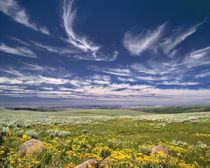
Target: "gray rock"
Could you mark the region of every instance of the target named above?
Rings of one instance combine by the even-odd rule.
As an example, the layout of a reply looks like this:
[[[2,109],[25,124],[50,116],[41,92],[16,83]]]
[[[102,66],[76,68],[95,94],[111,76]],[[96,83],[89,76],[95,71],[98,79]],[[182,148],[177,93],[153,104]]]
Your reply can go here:
[[[165,148],[161,146],[154,146],[151,150],[151,155],[158,154],[165,158],[168,156],[168,150]]]
[[[78,165],[73,168],[88,168],[90,165],[95,168],[98,168],[98,164],[96,160],[92,159],[89,160]]]
[[[109,156],[109,157],[106,158],[101,162],[100,167],[106,167],[110,165],[111,160],[115,159],[114,158]]]
[[[41,140],[34,139],[30,139],[32,140],[29,140],[20,146],[19,149],[18,153],[21,154],[25,153],[26,154],[31,154],[38,151],[42,151],[44,149],[44,145],[43,142],[39,141]]]

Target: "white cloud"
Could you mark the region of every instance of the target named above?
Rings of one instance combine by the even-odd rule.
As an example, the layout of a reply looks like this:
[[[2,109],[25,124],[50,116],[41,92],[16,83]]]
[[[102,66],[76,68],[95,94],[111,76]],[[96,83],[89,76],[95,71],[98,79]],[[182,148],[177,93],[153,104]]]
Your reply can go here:
[[[89,79],[90,84],[93,83],[91,84],[104,85],[108,85],[112,82],[110,82],[111,78],[109,76],[101,75],[95,75]]]
[[[68,42],[74,46],[80,49],[85,52],[89,52],[90,50],[95,56],[96,52],[101,48],[99,46],[92,44],[94,43],[90,41],[85,37],[81,37],[76,34],[75,33],[73,30],[73,23],[75,18],[76,12],[76,10],[72,10],[72,8],[73,0],[64,0],[63,7],[63,17],[64,27],[68,36]]]
[[[18,4],[18,3],[13,0],[1,0],[0,3],[0,11],[9,16],[15,21],[26,26],[27,27],[32,29],[36,31],[39,31],[45,34],[49,35],[49,32],[47,28],[45,27],[39,27],[34,23],[31,22],[29,17],[26,12],[25,9],[21,8]]]
[[[165,24],[164,24],[160,26],[153,31],[149,30],[146,33],[144,32],[140,34],[133,34],[129,32],[126,32],[124,36],[123,43],[124,47],[129,51],[131,55],[138,55],[138,56],[142,54],[143,52],[152,47],[152,45],[156,43],[160,38],[162,34],[165,27]]]
[[[68,37],[65,41],[76,49],[82,53],[80,53],[76,54],[72,57],[79,60],[87,60],[102,61],[111,62],[117,59],[118,53],[119,52],[115,51],[111,54],[103,53],[101,50],[101,46],[91,41],[85,36],[81,36],[75,33],[74,28],[73,30],[76,14],[76,10],[73,10],[73,4],[74,0],[64,0],[63,7],[62,9],[63,13],[62,18],[65,30],[66,33]]]
[[[46,73],[48,71],[56,71],[57,69],[57,68],[45,66],[41,66],[36,64],[24,63],[23,62],[23,66],[20,68],[22,69],[36,71],[42,71]]]
[[[203,78],[209,76],[210,76],[210,72],[203,72],[201,73],[200,73],[196,75],[195,74],[195,78]]]
[[[132,63],[130,67],[132,67],[130,68],[140,73],[142,73],[152,75],[158,74],[158,73],[155,69],[146,67],[145,65],[138,63],[133,63],[133,65]]]
[[[52,46],[47,45],[37,42],[32,42],[35,46],[41,49],[44,49],[48,51],[49,52],[60,54],[75,54],[79,53],[78,51],[73,48],[69,47],[70,46],[66,47],[62,47]]]
[[[172,31],[171,35],[168,36],[170,37],[164,37],[166,34],[165,27],[166,23],[158,27],[154,30],[152,31],[150,30],[144,31],[139,34],[135,34],[131,32],[126,32],[123,39],[123,44],[124,46],[130,53],[132,55],[140,56],[142,53],[148,50],[153,51],[156,55],[160,50],[160,48],[163,52],[163,54],[168,56],[172,58],[176,55],[179,50],[179,49],[175,48],[190,36],[195,33],[198,29],[205,21],[204,21],[200,23],[187,29],[181,28]]]
[[[62,78],[54,77],[54,72],[56,69],[51,67],[45,66],[41,66],[33,64],[30,64],[24,63],[24,66],[19,69],[23,70],[27,69],[27,71],[19,71],[11,68],[7,69],[4,69],[0,68],[0,72],[6,76],[4,76],[0,78],[0,84],[17,84],[26,85],[41,86],[46,84],[49,85],[62,85],[66,84],[77,88],[82,86],[95,85],[109,85],[111,80],[109,76],[105,75],[98,75],[90,76],[86,78],[81,78],[72,76],[68,76],[68,78],[60,77]],[[38,73],[34,74],[33,74],[28,70],[39,71]],[[50,72],[51,76],[46,73],[47,71]]]
[[[17,76],[9,77],[0,77],[0,95],[7,95],[16,97],[20,97],[35,96],[45,98],[67,98],[83,100],[106,100],[115,101],[119,103],[122,101],[129,103],[129,101],[135,101],[135,103],[145,103],[150,104],[155,103],[162,104],[170,102],[174,102],[171,104],[181,103],[198,102],[202,102],[203,100],[210,99],[210,94],[208,89],[192,90],[194,89],[161,89],[151,85],[139,84],[134,85],[127,83],[115,83],[111,82],[110,76],[102,75],[95,75],[91,77],[87,78],[73,78],[69,79],[61,78],[56,78],[47,76],[39,75],[33,76],[25,74],[19,72],[15,70],[7,73],[11,74],[13,73]],[[194,82],[170,81],[162,82],[166,85],[195,85],[198,83]],[[27,86],[31,85],[35,86],[38,88],[30,90]],[[72,84],[70,85],[66,86],[66,84]]]
[[[14,77],[0,77],[0,84],[14,84],[31,85],[38,85],[45,84],[60,85],[70,83],[71,81],[67,79],[62,78],[58,78],[48,77],[40,75],[34,76],[25,74],[25,76],[23,73],[22,75]]]
[[[204,65],[209,65],[210,63],[210,59],[209,61],[210,55],[210,46],[207,47],[202,49],[195,50],[186,54],[182,62],[182,64],[186,66],[188,68],[194,68]]]
[[[113,55],[114,56],[109,59],[111,62],[117,59],[117,58],[119,54],[119,52],[115,50],[113,54]]]
[[[120,81],[125,82],[136,82],[136,80],[132,78],[131,78],[117,77],[119,78],[116,78]]]
[[[22,56],[32,58],[37,58],[37,56],[34,52],[29,49],[25,47],[10,47],[2,43],[0,45],[0,51],[4,52],[9,54]]]
[[[166,55],[172,56],[174,55],[176,51],[174,49],[187,38],[196,32],[200,26],[201,25],[205,22],[202,22],[198,24],[194,26],[193,26],[186,30],[180,29],[174,33],[169,37],[164,39],[164,41],[161,45],[161,47],[163,51]]]
[[[5,74],[7,74],[7,77],[9,75],[21,77],[22,76],[24,76],[23,73],[22,73],[19,71],[12,68],[5,69],[1,68],[0,67],[0,71],[4,73]]]
[[[26,88],[25,86],[21,86],[9,85],[0,85],[0,91],[5,91],[6,90],[13,91],[22,90]]]
[[[114,51],[115,52],[111,55],[112,54],[104,54],[103,52],[99,51],[98,50],[97,54],[87,53],[86,54],[82,53],[73,55],[73,58],[78,60],[82,60],[97,61],[112,62],[116,60],[118,56],[118,52]]]
[[[85,99],[88,100],[94,99],[95,101],[97,100],[108,99],[112,101],[121,101],[125,101],[129,104],[129,101],[134,101],[140,103],[145,103],[150,104],[154,103],[159,104],[164,104],[162,103],[168,104],[170,100],[171,104],[182,103],[186,103],[199,101],[201,102],[206,99],[210,99],[210,91],[206,89],[195,90],[189,89],[160,89],[147,85],[139,85],[119,84],[112,84],[109,86],[96,86],[90,85],[72,89],[63,87],[56,91],[46,92],[40,92],[36,95],[47,98],[51,97],[51,98],[55,97],[60,98],[73,98],[83,100]]]
[[[146,81],[155,85],[159,84],[166,85],[177,85],[182,86],[186,85],[187,86],[193,85],[197,85],[200,83],[194,79],[192,77],[190,81],[189,80],[189,74],[191,77],[193,68],[196,68],[201,64],[197,63],[192,65],[193,62],[189,60],[183,59],[184,60],[176,59],[172,59],[174,60],[163,61],[165,62],[150,61],[145,64],[136,63],[131,65],[131,69],[134,74],[133,77],[135,77],[135,79],[138,79]]]
[[[130,83],[134,82],[136,83],[145,82],[148,84],[156,86],[160,84],[163,85],[172,86],[176,85],[177,86],[194,86],[200,84],[200,83],[196,81],[195,82],[193,78],[190,82],[189,79],[185,82],[184,75],[189,71],[188,67],[184,66],[181,64],[179,64],[175,61],[171,61],[169,62],[165,62],[161,63],[157,62],[150,62],[150,64],[147,64],[147,66],[137,63],[131,65],[130,68],[100,68],[95,66],[91,68],[92,70],[109,74],[117,76],[117,79],[122,82]]]
[[[40,27],[40,30],[43,34],[50,35],[50,34],[49,30],[45,27]]]
[[[194,51],[190,53],[189,57],[193,59],[199,59],[210,54],[210,46],[208,46],[208,47]]]
[[[142,75],[152,76],[157,75],[160,77],[160,76],[173,75],[173,74],[182,72],[183,68],[181,64],[176,61],[178,60],[174,60],[158,62],[153,60],[151,60],[146,63],[147,64],[135,63],[131,64],[131,69],[137,73],[140,73]]]
[[[74,81],[67,78],[63,78],[53,77],[47,75],[50,71],[52,75],[53,73],[54,75],[54,71],[58,69],[46,66],[41,66],[33,64],[30,64],[24,63],[22,67],[17,70],[10,68],[6,69],[0,68],[0,72],[4,72],[2,73],[6,76],[2,76],[0,79],[0,84],[15,84],[30,85],[39,86],[43,84],[57,85],[68,84],[72,84],[73,82]],[[32,73],[28,70],[36,71],[40,71],[37,73]],[[26,70],[27,68],[27,72]]]
[[[166,85],[170,85],[171,87],[171,85],[184,86],[190,86],[197,85],[200,83],[198,82],[189,82],[175,81],[165,81],[161,83],[158,84]]]
[[[13,78],[5,77],[0,77],[0,84],[23,84],[23,81],[18,79],[17,77],[17,79]]]
[[[76,11],[72,9],[73,0],[64,0],[64,2],[62,8],[63,13],[62,17],[63,25],[64,23],[64,28],[68,38],[64,40],[62,37],[62,42],[65,42],[65,46],[52,46],[48,45],[38,42],[33,41],[27,42],[24,41],[16,38],[11,39],[25,46],[29,46],[37,50],[46,50],[46,51],[58,54],[61,56],[72,58],[79,60],[83,60],[111,62],[116,60],[119,54],[117,50],[112,51],[114,52],[105,53],[99,49],[101,49],[100,45],[96,45],[85,37],[77,35],[73,30],[73,25],[75,17]],[[29,22],[29,18],[26,14],[25,10],[22,10],[17,3],[13,0],[7,0],[4,2],[0,2],[1,8],[0,6],[0,11],[2,10],[4,13],[12,17],[14,14],[15,16],[17,12],[19,12],[18,17],[18,19],[12,18],[14,19],[19,23],[24,24],[24,25],[33,29],[49,35],[49,31],[46,27],[42,27],[38,28],[36,24]]]
[[[131,73],[130,69],[126,68],[102,68],[95,66],[91,66],[90,69],[98,72],[102,72],[108,74],[110,74],[118,76],[127,76],[131,75]]]
[[[138,79],[146,81],[159,81],[168,80],[168,77],[166,76],[157,76],[159,77],[155,76],[143,76],[139,75],[138,77],[136,74],[135,78]]]
[[[52,87],[42,87],[41,89],[51,91],[55,89]]]

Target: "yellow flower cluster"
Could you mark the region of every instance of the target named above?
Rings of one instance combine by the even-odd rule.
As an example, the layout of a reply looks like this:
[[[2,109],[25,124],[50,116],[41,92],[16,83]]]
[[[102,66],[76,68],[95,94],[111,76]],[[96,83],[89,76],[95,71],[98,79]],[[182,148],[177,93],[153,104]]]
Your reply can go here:
[[[204,148],[200,147],[192,146],[186,143],[181,143],[179,144],[171,142],[158,140],[152,143],[152,140],[148,141],[144,144],[136,142],[134,144],[130,144],[122,141],[115,136],[113,132],[111,134],[102,136],[85,134],[78,136],[74,136],[63,138],[53,138],[47,135],[44,136],[42,140],[44,144],[44,150],[33,154],[23,155],[18,154],[18,148],[9,148],[5,145],[0,146],[0,167],[9,167],[26,168],[45,167],[46,164],[50,167],[59,167],[72,168],[76,165],[81,163],[89,159],[95,159],[100,164],[106,158],[108,162],[108,167],[122,167],[120,168],[128,167],[132,168],[141,167],[171,167],[190,168],[194,168],[201,167],[201,163],[206,162],[207,158]],[[20,137],[16,137],[12,130],[6,137],[9,143],[12,141],[18,144],[21,144],[28,140],[32,138],[24,134]],[[166,157],[162,152],[158,152],[154,155],[150,154],[152,147],[157,145],[161,145],[168,150],[169,155]],[[55,129],[60,129],[57,125]]]
[[[210,137],[210,134],[197,133],[193,134],[197,136]]]

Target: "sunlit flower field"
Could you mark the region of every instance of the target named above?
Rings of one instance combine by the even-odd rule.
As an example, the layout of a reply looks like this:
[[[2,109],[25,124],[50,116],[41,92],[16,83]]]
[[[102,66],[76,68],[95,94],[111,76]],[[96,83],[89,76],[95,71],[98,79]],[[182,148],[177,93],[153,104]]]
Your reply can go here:
[[[126,168],[127,167],[146,167],[158,168],[165,167],[186,167],[191,168],[208,167],[210,160],[209,146],[210,144],[210,125],[209,118],[194,120],[176,122],[167,122],[163,120],[148,120],[144,119],[140,120],[140,116],[135,119],[117,116],[113,118],[106,119],[111,116],[106,115],[104,120],[88,120],[88,122],[73,122],[73,124],[60,120],[47,121],[41,120],[20,120],[10,121],[8,117],[1,120],[0,125],[0,167],[23,168],[23,167],[32,168],[55,168],[59,167],[71,168],[89,159],[95,159],[99,164],[99,168],[104,159],[108,160],[106,167]],[[20,154],[18,151],[20,145],[33,138],[42,141],[44,145],[44,150],[36,152],[32,154]],[[155,146],[161,146],[168,150],[168,155],[167,157],[161,152],[151,155],[151,149]]]

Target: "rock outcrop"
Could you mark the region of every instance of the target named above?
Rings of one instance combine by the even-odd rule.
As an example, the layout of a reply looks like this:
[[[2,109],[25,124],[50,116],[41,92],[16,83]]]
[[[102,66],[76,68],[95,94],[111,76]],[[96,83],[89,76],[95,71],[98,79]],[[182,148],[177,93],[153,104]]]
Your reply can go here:
[[[98,168],[98,164],[96,160],[92,159],[89,160],[78,165],[73,168],[87,168],[91,167],[94,168]]]
[[[110,156],[106,158],[101,162],[100,167],[104,167],[104,168],[109,166],[110,163],[113,158],[114,157],[110,157]]]
[[[38,151],[42,151],[44,149],[44,145],[43,142],[39,141],[41,140],[34,139],[30,139],[32,140],[29,140],[21,145],[19,148],[19,149],[18,153],[21,154],[31,154]]]
[[[168,156],[168,150],[165,148],[161,146],[154,146],[151,150],[151,155],[158,154],[165,158]]]

